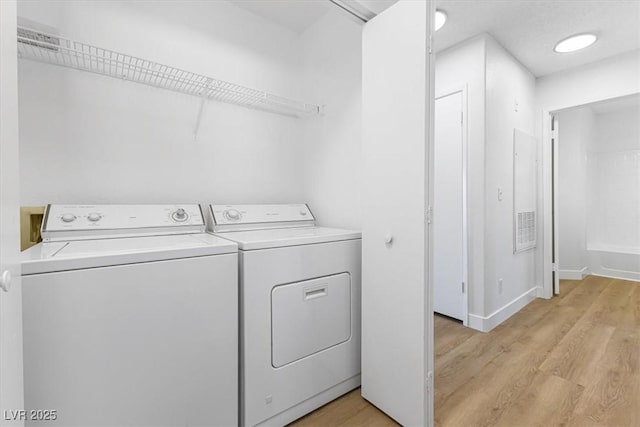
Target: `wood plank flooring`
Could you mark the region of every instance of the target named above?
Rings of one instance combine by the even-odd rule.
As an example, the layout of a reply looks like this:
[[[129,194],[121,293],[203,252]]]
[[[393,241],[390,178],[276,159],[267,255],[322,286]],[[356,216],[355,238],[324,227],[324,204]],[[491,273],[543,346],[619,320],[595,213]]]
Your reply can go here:
[[[640,283],[594,276],[589,276],[581,281],[561,281],[561,295],[550,300],[537,299],[490,333],[485,334],[463,327],[459,322],[435,315],[435,425],[443,427],[494,426],[517,427],[542,426],[581,426],[640,427]],[[398,426],[394,421],[361,397],[358,388],[290,425],[301,427],[318,426],[371,427]]]

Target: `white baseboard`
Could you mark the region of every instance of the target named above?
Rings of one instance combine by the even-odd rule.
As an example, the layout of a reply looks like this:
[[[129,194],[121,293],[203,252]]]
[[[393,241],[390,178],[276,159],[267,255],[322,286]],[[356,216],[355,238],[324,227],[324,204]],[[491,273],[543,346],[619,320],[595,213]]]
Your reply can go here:
[[[631,272],[619,270],[603,269],[605,272],[591,273],[595,276],[631,281],[640,282],[640,273],[636,272]]]
[[[588,267],[585,267],[579,270],[560,270],[559,272],[560,280],[581,280],[585,278],[585,277],[589,275]]]
[[[542,294],[542,290],[536,286],[489,315],[485,317],[469,313],[469,319],[468,326],[473,329],[483,332],[488,332],[500,324],[519,311],[532,301],[537,298],[539,294]]]

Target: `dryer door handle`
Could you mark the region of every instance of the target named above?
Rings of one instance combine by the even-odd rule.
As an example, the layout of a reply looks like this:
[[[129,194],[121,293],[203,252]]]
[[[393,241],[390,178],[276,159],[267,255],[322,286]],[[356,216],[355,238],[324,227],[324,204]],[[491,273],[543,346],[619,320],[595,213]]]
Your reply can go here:
[[[326,296],[328,295],[328,285],[324,285],[320,287],[305,288],[303,292],[303,297],[304,301]]]

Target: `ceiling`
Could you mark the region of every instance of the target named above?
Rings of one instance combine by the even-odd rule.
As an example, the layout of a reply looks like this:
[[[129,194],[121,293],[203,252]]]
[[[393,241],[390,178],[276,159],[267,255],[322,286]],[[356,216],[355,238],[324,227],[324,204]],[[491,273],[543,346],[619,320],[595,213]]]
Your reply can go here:
[[[355,2],[372,12],[375,15],[379,14],[387,8],[396,3],[399,0],[355,0]]]
[[[447,12],[448,20],[444,27],[435,34],[435,52],[442,51],[462,41],[482,33],[489,33],[537,77],[576,67],[640,48],[640,0],[436,0],[436,7]],[[233,4],[263,17],[300,34],[335,6],[328,0],[231,0]],[[595,44],[584,50],[566,54],[558,54],[552,51],[555,43],[564,38],[581,32],[596,32],[600,38]],[[375,13],[379,13],[397,0],[343,0],[357,3]]]
[[[231,3],[237,6],[278,24],[294,32],[299,34],[311,26],[332,8],[335,7],[329,1],[317,0],[231,0]]]
[[[435,35],[436,52],[441,51],[475,35],[485,32],[491,35],[537,77],[576,67],[640,48],[640,0],[511,0],[436,0],[437,8],[445,11],[448,16],[447,24]],[[554,44],[567,37],[581,32],[596,32],[600,39],[586,50],[565,54],[558,54],[553,51]]]

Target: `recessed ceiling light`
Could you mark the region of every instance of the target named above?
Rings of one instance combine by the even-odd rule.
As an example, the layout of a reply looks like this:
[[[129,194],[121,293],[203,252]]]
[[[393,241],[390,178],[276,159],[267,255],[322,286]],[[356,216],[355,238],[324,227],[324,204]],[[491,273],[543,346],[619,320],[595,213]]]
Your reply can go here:
[[[564,53],[573,52],[587,47],[593,44],[597,39],[597,35],[589,33],[585,33],[572,36],[558,42],[554,48],[554,51],[558,53]]]
[[[435,15],[435,31],[438,31],[445,23],[447,19],[447,17],[446,13],[440,10],[436,10]]]

